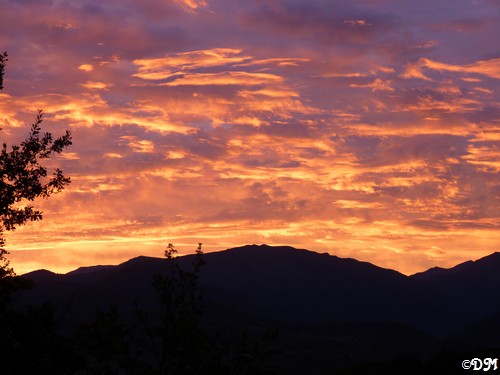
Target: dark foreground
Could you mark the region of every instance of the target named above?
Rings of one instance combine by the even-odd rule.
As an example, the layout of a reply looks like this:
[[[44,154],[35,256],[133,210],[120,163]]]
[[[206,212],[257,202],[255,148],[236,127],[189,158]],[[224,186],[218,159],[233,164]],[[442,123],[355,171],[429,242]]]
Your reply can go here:
[[[117,266],[100,266],[84,268],[62,275],[40,270],[24,276],[34,281],[34,287],[17,294],[13,303],[1,308],[3,327],[1,336],[0,373],[5,374],[281,374],[442,374],[466,373],[481,365],[481,373],[487,368],[494,373],[494,359],[500,356],[500,254],[496,253],[474,262],[467,262],[449,270],[433,269],[410,277],[366,263],[292,248],[251,245],[215,253],[170,259],[139,257]],[[467,372],[462,367],[462,361],[479,358]]]

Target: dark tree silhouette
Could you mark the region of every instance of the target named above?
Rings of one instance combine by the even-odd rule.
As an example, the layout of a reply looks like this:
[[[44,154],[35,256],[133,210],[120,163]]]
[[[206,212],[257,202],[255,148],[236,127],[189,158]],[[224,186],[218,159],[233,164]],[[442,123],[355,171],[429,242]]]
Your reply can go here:
[[[61,190],[70,182],[70,178],[63,176],[61,169],[56,169],[52,177],[47,179],[47,168],[41,165],[40,160],[48,158],[54,154],[60,153],[71,144],[71,135],[69,131],[61,137],[54,140],[51,133],[41,134],[41,126],[43,114],[40,110],[32,126],[28,137],[20,146],[14,145],[9,152],[7,144],[3,143],[0,153],[0,225],[6,230],[12,230],[28,221],[40,220],[43,212],[36,210],[31,204],[20,208],[15,205],[24,201],[32,201],[39,197],[47,197]]]
[[[71,348],[66,339],[57,333],[57,324],[50,305],[19,307],[13,303],[13,297],[19,290],[31,285],[30,281],[16,275],[6,256],[5,241],[2,234],[6,230],[12,230],[28,221],[42,220],[42,212],[35,209],[31,202],[38,198],[46,198],[61,190],[70,183],[70,179],[64,176],[61,170],[56,169],[51,177],[48,177],[48,169],[42,165],[43,160],[60,153],[71,144],[71,134],[68,130],[64,135],[56,139],[49,133],[41,133],[43,113],[39,110],[28,136],[21,144],[8,147],[4,141],[0,149],[0,320],[4,323],[0,332],[0,374],[34,373],[41,374],[74,374],[77,368],[71,354]],[[3,89],[4,76],[7,59],[7,53],[0,53],[0,90]]]
[[[86,369],[82,374],[99,373],[112,373],[166,375],[185,375],[207,373],[225,374],[221,371],[211,371],[214,365],[213,345],[209,336],[199,325],[203,307],[201,291],[198,284],[198,275],[204,263],[200,242],[196,251],[192,266],[189,270],[182,268],[178,261],[177,251],[171,243],[165,251],[166,262],[164,271],[153,277],[153,286],[157,300],[157,308],[146,308],[135,303],[135,315],[131,320],[123,319],[116,308],[97,313],[95,320],[82,326],[82,330],[77,334]]]
[[[160,314],[155,318],[149,317],[145,311],[137,310],[138,316],[145,334],[145,346],[154,359],[153,364],[154,372],[160,374],[197,374],[200,370],[199,366],[203,363],[202,357],[204,353],[207,337],[200,327],[199,322],[202,312],[202,294],[198,286],[198,275],[205,262],[202,256],[202,244],[199,242],[193,263],[193,271],[183,270],[177,260],[177,251],[172,244],[168,244],[165,254],[166,260],[166,273],[154,275],[153,286],[160,301]]]
[[[5,256],[9,253],[4,247],[5,243],[3,236],[4,230],[14,230],[17,226],[22,225],[29,221],[34,221],[42,219],[42,212],[35,209],[33,205],[26,203],[31,202],[40,197],[45,198],[61,190],[70,183],[70,179],[64,176],[60,169],[55,170],[52,177],[48,177],[48,169],[41,164],[43,159],[47,159],[54,155],[60,153],[71,144],[71,134],[68,130],[64,135],[56,139],[49,133],[41,134],[41,124],[43,120],[43,112],[39,110],[35,120],[31,127],[28,137],[19,145],[14,145],[9,149],[6,143],[2,144],[0,151],[0,278],[1,298],[8,292],[10,283],[6,281],[14,276],[14,272]],[[3,89],[3,79],[7,57],[7,53],[0,53],[0,89]]]

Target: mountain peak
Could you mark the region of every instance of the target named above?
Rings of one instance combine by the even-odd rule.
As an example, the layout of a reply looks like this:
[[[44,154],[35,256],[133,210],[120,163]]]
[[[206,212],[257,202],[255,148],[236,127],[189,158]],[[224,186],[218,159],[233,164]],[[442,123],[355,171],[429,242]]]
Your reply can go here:
[[[473,262],[476,263],[486,263],[484,262],[500,264],[500,252],[495,252],[491,254],[479,259]]]
[[[75,270],[68,272],[67,275],[79,275],[91,273],[100,271],[101,270],[111,268],[115,266],[109,265],[97,265],[95,266],[84,266],[80,267]]]
[[[497,272],[500,267],[500,252],[496,252],[478,259],[474,261],[473,260],[469,260],[450,268],[433,267],[426,271],[417,273],[410,277],[423,281],[428,281],[451,277],[455,275],[466,275],[469,277],[481,277],[490,272]]]
[[[41,270],[37,270],[21,275],[23,278],[30,279],[36,282],[44,281],[53,279],[59,276],[61,276],[60,275],[48,270],[44,269],[39,269]]]

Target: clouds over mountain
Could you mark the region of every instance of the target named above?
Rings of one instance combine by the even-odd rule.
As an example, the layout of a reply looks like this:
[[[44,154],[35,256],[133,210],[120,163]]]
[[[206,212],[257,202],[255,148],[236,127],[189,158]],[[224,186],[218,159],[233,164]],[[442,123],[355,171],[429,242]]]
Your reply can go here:
[[[215,249],[245,242],[287,243],[366,259],[411,272],[418,256],[418,265],[449,259],[449,265],[472,256],[470,250],[493,251],[498,238],[491,229],[498,224],[498,159],[500,56],[490,37],[499,33],[498,6],[494,1],[357,1],[322,1],[276,0],[251,2],[214,0],[198,1],[44,1],[1,1],[0,48],[10,55],[4,91],[0,95],[1,137],[10,143],[20,142],[37,108],[46,109],[46,130],[56,132],[71,128],[75,141],[70,153],[57,162],[74,178],[71,188],[53,200],[41,203],[47,213],[43,226],[30,226],[30,237],[22,228],[9,239],[12,249],[43,247],[77,248],[82,241],[131,249],[140,241],[158,246],[167,241],[183,244],[200,240]],[[407,256],[415,246],[422,250]]]

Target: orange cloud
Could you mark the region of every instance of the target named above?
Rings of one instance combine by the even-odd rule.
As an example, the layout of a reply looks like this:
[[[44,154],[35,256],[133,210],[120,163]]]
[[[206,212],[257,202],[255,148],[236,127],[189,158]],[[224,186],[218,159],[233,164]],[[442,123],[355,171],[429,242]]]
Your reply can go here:
[[[476,74],[498,79],[500,79],[500,58],[487,60],[482,60],[466,65],[456,65],[443,63],[426,58],[422,58],[415,64],[409,64],[402,76],[404,78],[418,78],[426,80],[430,80],[422,72],[422,68],[438,71],[444,71],[468,74]],[[469,77],[464,77],[464,79],[474,79]]]
[[[162,86],[174,86],[191,85],[195,86],[214,85],[257,85],[278,83],[283,81],[282,77],[273,74],[263,73],[233,72],[225,72],[221,73],[209,74],[198,73],[183,75],[175,75],[170,78],[175,78],[173,81],[160,84]]]
[[[207,1],[203,0],[175,0],[176,2],[185,8],[190,11],[194,11],[199,8],[204,8],[208,6],[208,5]]]
[[[169,55],[163,58],[147,59],[142,59],[134,60],[133,63],[139,67],[139,72],[133,76],[148,80],[159,80],[168,78],[179,72],[190,71],[203,67],[214,67],[223,66],[228,64],[239,63],[250,59],[250,57],[241,55],[242,50],[229,48],[217,48],[215,49],[186,52]]]
[[[101,82],[88,81],[84,84],[81,84],[82,87],[92,90],[108,90],[110,87],[114,86],[112,85],[114,84]]]
[[[384,91],[393,92],[396,90],[391,86],[392,82],[388,80],[387,81],[383,81],[383,80],[377,78],[376,80],[371,83],[367,84],[353,84],[349,85],[352,87],[359,88],[371,88],[371,91],[375,92],[376,91]]]
[[[94,68],[95,67],[91,64],[83,64],[79,66],[78,69],[86,72],[91,72]]]
[[[421,65],[417,63],[417,64],[411,63],[413,64],[409,64],[405,67],[405,71],[401,75],[402,78],[409,79],[415,78],[416,79],[420,79],[430,81],[432,80],[428,77],[422,72]]]
[[[146,140],[141,140],[136,138],[138,137],[134,136],[121,136],[120,139],[124,139],[128,141],[128,146],[132,148],[134,152],[145,153],[149,153],[154,151],[155,147],[153,142]]]
[[[300,63],[305,63],[311,60],[308,58],[270,58],[268,59],[253,60],[251,61],[237,64],[236,66],[240,66],[241,67],[245,66],[264,65],[275,64],[279,66],[285,67],[290,66],[292,67],[299,66]]]

